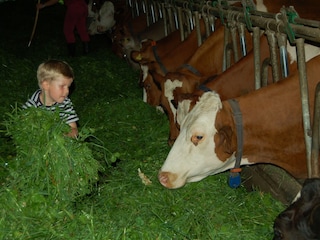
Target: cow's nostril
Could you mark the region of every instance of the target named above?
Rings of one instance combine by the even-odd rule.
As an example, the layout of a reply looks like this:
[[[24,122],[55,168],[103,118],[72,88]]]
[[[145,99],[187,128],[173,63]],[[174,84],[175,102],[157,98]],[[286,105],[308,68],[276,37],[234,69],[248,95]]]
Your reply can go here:
[[[164,187],[169,188],[170,184],[169,173],[167,172],[160,172],[158,176],[159,181]]]
[[[158,176],[159,181],[163,184],[167,183],[168,179],[168,173],[166,172],[160,172]]]
[[[173,172],[168,172],[160,171],[158,175],[159,182],[165,187],[171,189],[175,188],[174,185],[175,182],[177,177],[176,174],[171,173]]]

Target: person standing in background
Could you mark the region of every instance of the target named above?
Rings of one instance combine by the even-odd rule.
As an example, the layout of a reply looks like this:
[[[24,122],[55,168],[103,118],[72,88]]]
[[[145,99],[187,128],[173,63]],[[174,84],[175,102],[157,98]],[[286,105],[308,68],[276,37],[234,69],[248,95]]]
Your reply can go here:
[[[68,52],[70,56],[74,57],[76,53],[76,40],[74,32],[75,28],[79,35],[82,42],[83,48],[83,53],[86,54],[89,52],[89,46],[90,38],[87,29],[86,23],[88,15],[88,6],[85,0],[64,0],[64,4],[65,4],[67,8],[64,21],[64,25],[63,30],[67,44]],[[49,0],[46,2],[37,4],[36,6],[39,10],[44,8],[55,4],[59,2],[59,0]]]

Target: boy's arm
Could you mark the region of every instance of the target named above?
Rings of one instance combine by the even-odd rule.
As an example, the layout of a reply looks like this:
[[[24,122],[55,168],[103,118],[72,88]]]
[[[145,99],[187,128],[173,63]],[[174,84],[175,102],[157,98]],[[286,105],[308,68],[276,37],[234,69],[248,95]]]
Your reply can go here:
[[[78,132],[77,123],[75,122],[71,122],[73,123],[69,123],[70,128],[71,126],[71,130],[67,135],[67,136],[75,138],[78,136]]]

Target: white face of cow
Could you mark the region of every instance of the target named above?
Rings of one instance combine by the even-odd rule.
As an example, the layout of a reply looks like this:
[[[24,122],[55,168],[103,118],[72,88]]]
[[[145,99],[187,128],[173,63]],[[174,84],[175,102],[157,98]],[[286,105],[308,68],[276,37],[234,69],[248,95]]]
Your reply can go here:
[[[188,182],[194,182],[199,181],[210,175],[222,172],[233,167],[235,158],[234,159],[234,154],[224,162],[219,159],[215,152],[215,148],[214,135],[218,132],[215,128],[215,121],[217,113],[222,107],[221,101],[218,94],[213,92],[209,92],[203,94],[199,101],[191,111],[187,115],[181,124],[180,133],[166,159],[159,173],[159,180],[162,185],[168,188],[178,188],[183,186]]]

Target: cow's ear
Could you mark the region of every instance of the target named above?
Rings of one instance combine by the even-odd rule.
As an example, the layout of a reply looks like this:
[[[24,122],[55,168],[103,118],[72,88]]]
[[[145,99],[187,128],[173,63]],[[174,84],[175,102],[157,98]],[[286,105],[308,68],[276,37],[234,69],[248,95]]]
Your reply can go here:
[[[214,139],[215,142],[217,147],[220,147],[223,151],[225,153],[231,154],[233,153],[232,144],[232,138],[233,132],[231,127],[229,126],[224,126],[218,130],[217,134],[215,134]]]

